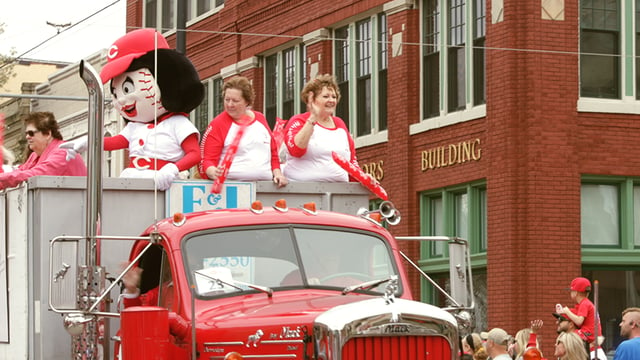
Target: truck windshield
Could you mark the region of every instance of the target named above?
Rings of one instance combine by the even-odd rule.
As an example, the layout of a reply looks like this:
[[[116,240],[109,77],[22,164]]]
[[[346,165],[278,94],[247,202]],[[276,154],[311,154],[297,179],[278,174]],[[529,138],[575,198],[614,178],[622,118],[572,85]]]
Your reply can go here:
[[[398,273],[387,243],[382,238],[366,233],[345,231],[341,228],[279,227],[281,228],[249,228],[238,230],[200,233],[187,239],[184,244],[184,257],[188,273],[195,277],[196,289],[200,296],[213,296],[256,289],[246,284],[269,288],[314,287],[328,287],[341,289],[368,281],[385,278]],[[384,292],[384,283],[368,291]]]

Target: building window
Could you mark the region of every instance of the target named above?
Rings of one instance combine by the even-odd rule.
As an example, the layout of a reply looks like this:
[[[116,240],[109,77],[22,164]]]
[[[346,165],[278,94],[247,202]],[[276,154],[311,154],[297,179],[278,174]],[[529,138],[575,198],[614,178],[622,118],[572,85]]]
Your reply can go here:
[[[487,199],[486,188],[477,188],[477,210],[478,214],[476,218],[478,222],[477,226],[479,239],[478,244],[478,252],[486,252],[488,247],[487,234]]]
[[[340,28],[336,29],[334,35],[334,60],[335,72],[342,98],[336,110],[336,115],[343,119],[355,136],[364,136],[373,134],[387,129],[387,76],[386,72],[388,60],[387,56],[388,50],[386,14],[378,14]],[[349,99],[355,99],[353,105]]]
[[[422,235],[435,236],[456,236],[465,239],[469,242],[472,253],[486,253],[487,244],[486,189],[483,183],[473,183],[429,192],[422,195],[421,201]],[[432,257],[446,256],[443,245],[436,245],[422,253]]]
[[[640,248],[640,185],[634,185],[633,190],[633,199],[634,217],[633,221],[634,225],[634,246]]]
[[[606,245],[617,246],[619,243],[620,233],[619,212],[620,208],[619,189],[619,185],[599,184],[583,184],[581,188],[581,235],[583,245]]]
[[[474,105],[486,104],[485,87],[486,89],[485,74],[485,54],[486,24],[486,9],[485,0],[474,0],[473,16],[474,20],[473,37],[473,95]]]
[[[620,99],[620,85],[621,48],[620,4],[620,0],[610,0],[608,1],[581,1],[580,42],[580,96],[587,97]]]
[[[636,78],[635,76],[636,99],[640,99],[640,39],[640,0],[635,0],[635,11],[636,9],[635,18],[636,33],[635,35],[635,53],[636,59],[635,57]]]
[[[430,213],[429,220],[430,235],[442,235],[445,233],[444,226],[443,202],[442,197],[435,196],[428,199],[428,208]],[[429,249],[430,257],[440,257],[444,256],[444,242],[433,242]]]
[[[195,109],[193,114],[192,119],[196,127],[201,134],[205,131],[208,124],[212,118],[209,114],[209,104],[210,104],[208,95],[209,91],[209,82],[204,82],[203,84],[205,88],[205,96],[201,104]]]
[[[350,76],[349,67],[349,27],[347,26],[335,30],[334,53],[335,59],[334,63],[336,80],[341,94],[341,99],[336,108],[336,115],[344,120],[345,124],[349,127],[350,118],[349,117],[349,80]]]
[[[282,106],[282,114],[284,118],[289,118],[294,115],[296,94],[301,84],[296,85],[296,76],[295,72],[296,68],[296,52],[295,48],[290,48],[282,52],[283,62]]]
[[[422,50],[423,52],[423,105],[423,111],[426,118],[439,116],[440,81],[439,79],[440,39],[440,1],[425,1],[423,15],[423,35],[424,45]]]
[[[214,9],[216,9],[224,5],[224,0],[190,0],[192,1],[187,0],[187,21],[198,17]]]
[[[468,239],[468,222],[469,218],[468,199],[468,194],[464,193],[454,194],[454,232],[455,236],[465,239]]]
[[[622,340],[626,340],[620,336],[620,330],[621,314],[624,309],[640,305],[640,268],[636,267],[623,269],[602,270],[595,267],[591,269],[587,267],[583,269],[583,276],[591,280],[593,285],[595,280],[598,280],[599,286],[598,291],[600,299],[598,302],[598,311],[600,318],[602,329],[598,332],[605,337],[602,346],[609,355],[613,355],[614,351]],[[592,292],[589,297],[594,300],[594,292]]]
[[[288,119],[298,113],[305,112],[304,100],[299,96],[306,82],[306,48],[303,44],[295,46],[265,57],[264,64],[264,98],[265,115],[269,124],[273,129],[277,118]]]
[[[144,21],[145,27],[155,28],[162,33],[175,29],[177,21],[177,8],[178,4],[177,0],[145,0],[144,15]],[[187,3],[187,16],[186,21],[192,20],[213,10],[219,10],[224,4],[224,0],[185,0]]]
[[[486,29],[486,9],[485,0],[472,0],[472,6],[467,6],[468,0],[423,0],[422,25],[423,37],[422,56],[423,78],[423,112],[424,118],[433,118],[443,114],[465,110],[485,103],[485,54],[484,49]],[[444,81],[440,81],[440,73],[447,77]],[[467,31],[467,24],[472,24],[472,31]],[[442,51],[442,43],[446,44],[446,51]]]
[[[475,265],[473,269],[474,300],[476,305],[475,330],[479,331],[486,328],[487,324],[486,310],[487,306],[486,245],[487,241],[486,232],[487,225],[486,186],[484,182],[475,182],[447,188],[435,190],[423,193],[420,200],[421,216],[421,235],[430,236],[456,236],[467,240]],[[444,261],[448,256],[448,248],[446,242],[425,242],[421,244],[421,269],[432,276],[442,289],[449,289],[449,266],[448,261]],[[447,306],[449,301],[429,283],[423,280],[422,287],[422,300],[426,302],[440,306]]]
[[[201,104],[193,111],[192,120],[202,135],[206,129],[211,120],[218,115],[224,110],[221,90],[223,81],[219,77],[217,78],[209,79],[203,82],[205,89],[205,95]]]
[[[466,105],[465,86],[466,75],[465,66],[465,35],[466,31],[465,12],[465,0],[450,0],[448,10],[448,40],[447,38],[448,52],[448,111],[451,112],[464,109]]]
[[[585,176],[582,181],[581,192],[581,235],[583,250],[591,248],[604,248],[618,249],[622,251],[640,249],[640,178],[614,177],[593,177]],[[640,266],[640,257],[638,262]]]
[[[601,317],[602,333],[605,337],[604,348],[612,353],[621,340],[618,325],[621,320],[621,311],[627,307],[636,306],[640,301],[640,178],[600,176],[583,176],[581,188],[581,203],[582,275],[591,280],[593,285],[598,280],[598,293],[606,296],[606,301],[600,301],[598,310]],[[595,294],[591,293],[592,301]]]
[[[388,48],[389,44],[388,41],[387,20],[385,14],[378,14],[380,48],[378,54],[379,59],[378,82],[383,85],[378,87],[379,91],[378,96],[379,99],[378,104],[378,114],[379,124],[378,128],[382,131],[387,129],[387,73],[388,63]]]
[[[357,117],[356,136],[366,135],[371,133],[371,68],[372,63],[371,54],[371,41],[372,37],[371,32],[372,21],[369,19],[356,23],[356,50],[357,68],[356,81],[357,87],[356,91]]]
[[[474,269],[472,277],[473,281],[474,311],[473,322],[469,331],[479,333],[488,329],[487,308],[488,310],[487,295],[487,277],[486,270],[482,268],[480,269]],[[422,293],[422,301],[442,308],[450,306],[451,302],[442,294],[437,290],[428,281],[423,280],[421,285]],[[432,278],[443,290],[450,291],[449,272],[433,275]],[[433,272],[429,272],[430,276]]]

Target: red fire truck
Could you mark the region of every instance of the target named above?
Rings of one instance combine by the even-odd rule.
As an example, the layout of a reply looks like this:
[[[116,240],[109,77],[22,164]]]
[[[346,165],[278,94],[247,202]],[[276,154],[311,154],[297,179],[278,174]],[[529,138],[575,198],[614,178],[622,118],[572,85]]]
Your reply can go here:
[[[121,344],[122,358],[187,359],[195,353],[197,359],[223,359],[235,353],[247,358],[348,359],[456,359],[458,354],[459,319],[443,309],[412,300],[396,239],[367,212],[359,217],[335,212],[317,211],[309,204],[302,208],[289,208],[282,202],[264,209],[258,201],[249,209],[219,210],[177,215],[153,225],[145,233],[151,240],[140,240],[133,246],[131,261],[142,268],[141,293],[153,292],[154,307],[128,307],[121,312],[121,331],[118,340]],[[451,246],[464,251],[465,243],[455,239],[431,239],[449,241]],[[395,210],[386,203],[382,214],[392,218]]]
[[[144,201],[152,201],[170,217],[146,222],[150,225],[141,235],[104,235],[105,231],[118,232],[141,220],[128,221],[141,215],[136,206],[142,202],[137,181],[108,179],[106,192],[117,192],[104,200],[105,212],[101,210],[103,186],[99,169],[92,168],[91,163],[100,164],[101,143],[91,145],[86,191],[76,184],[79,178],[31,179],[28,188],[0,195],[0,204],[10,211],[0,230],[10,239],[28,238],[35,243],[27,257],[32,260],[25,273],[41,264],[48,269],[28,275],[28,282],[35,290],[23,289],[27,303],[23,325],[28,345],[0,344],[0,353],[24,351],[26,358],[48,358],[60,347],[59,334],[51,329],[49,320],[61,321],[71,337],[71,359],[322,359],[326,360],[385,359],[416,359],[453,360],[459,357],[459,337],[470,326],[473,291],[467,241],[444,237],[395,237],[385,228],[400,221],[400,212],[389,202],[383,202],[378,209],[368,210],[367,191],[355,184],[292,184],[283,190],[263,191],[267,184],[249,183],[251,202],[230,208],[193,209],[193,204],[209,202],[208,181],[181,187],[189,190],[188,211],[171,211],[170,198],[146,190]],[[398,241],[434,241],[449,245],[450,277],[444,290],[399,250]],[[413,300],[406,267],[421,273],[447,300],[447,309]],[[101,138],[100,107],[102,100],[100,81],[93,69],[81,66],[81,74],[89,89],[91,114],[89,134]],[[121,297],[119,286],[126,273],[134,268],[142,269],[137,300]],[[78,228],[76,201],[86,205],[84,236],[71,236],[69,228]],[[115,272],[112,263],[127,248],[128,263]],[[14,270],[9,279],[9,287],[18,294],[21,290]],[[48,243],[48,262],[37,247],[44,237]],[[331,194],[338,188],[348,189],[342,199]],[[24,204],[41,210],[33,212],[20,208]],[[48,304],[48,311],[38,311],[41,303]],[[193,198],[197,191],[205,197],[201,201]],[[316,201],[302,204],[302,197]],[[110,249],[108,243],[121,244]]]

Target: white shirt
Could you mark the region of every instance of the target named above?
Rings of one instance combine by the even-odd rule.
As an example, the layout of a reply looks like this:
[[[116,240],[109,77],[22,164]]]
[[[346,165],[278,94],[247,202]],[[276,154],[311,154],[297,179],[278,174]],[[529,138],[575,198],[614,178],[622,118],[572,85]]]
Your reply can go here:
[[[329,129],[317,124],[314,128],[307,147],[306,153],[301,157],[295,157],[287,154],[287,160],[283,171],[285,177],[292,181],[349,182],[348,173],[333,160],[332,152],[334,151],[346,159],[350,159],[351,155],[348,135],[345,130],[341,128]]]
[[[161,121],[154,127],[153,122],[149,123],[129,122],[119,134],[123,136],[129,141],[129,153],[130,157],[146,157],[164,160],[171,162],[175,162],[181,159],[185,155],[181,145],[184,140],[190,135],[194,133],[198,134],[198,130],[188,118],[182,115],[173,115]]]
[[[228,172],[227,179],[245,181],[268,180],[272,180],[271,161],[271,137],[267,128],[257,121],[253,121],[245,130],[241,139],[236,153]],[[240,126],[234,122],[231,126],[224,141],[224,145],[220,160],[222,161],[238,131]]]

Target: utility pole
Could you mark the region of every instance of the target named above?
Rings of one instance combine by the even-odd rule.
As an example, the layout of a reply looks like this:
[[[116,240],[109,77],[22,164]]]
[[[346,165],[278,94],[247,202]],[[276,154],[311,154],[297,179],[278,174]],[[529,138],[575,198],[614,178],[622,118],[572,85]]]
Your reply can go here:
[[[59,24],[47,21],[46,24],[53,27],[57,30],[57,34],[58,34],[64,29],[72,25],[72,23]]]
[[[187,8],[187,0],[177,0],[177,11],[176,34],[176,50],[182,54],[186,55],[186,30]]]

